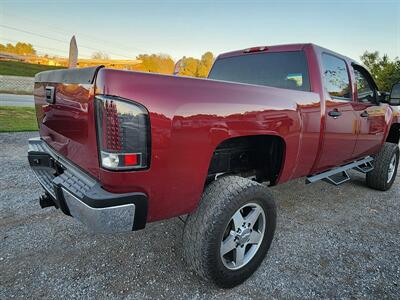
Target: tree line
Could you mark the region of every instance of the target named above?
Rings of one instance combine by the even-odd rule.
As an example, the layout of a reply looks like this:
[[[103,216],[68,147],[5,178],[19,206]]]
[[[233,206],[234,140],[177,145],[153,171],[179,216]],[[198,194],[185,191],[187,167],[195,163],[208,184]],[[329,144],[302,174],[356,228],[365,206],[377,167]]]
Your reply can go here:
[[[378,51],[372,52],[365,51],[361,58],[362,62],[372,74],[377,85],[380,90],[383,91],[390,92],[393,84],[400,82],[400,59],[397,57],[392,60],[386,55],[384,55],[381,57]]]
[[[4,52],[9,53],[21,55],[36,55],[36,51],[32,45],[32,44],[20,42],[18,42],[14,45],[10,43],[9,43],[5,45],[0,43],[0,52]]]
[[[165,54],[140,54],[135,58],[142,61],[142,63],[132,67],[132,70],[147,72],[150,72],[166,74],[173,74],[175,69],[175,62],[169,55]],[[214,60],[214,55],[210,52],[205,52],[200,59],[189,57],[184,57],[179,60],[179,70],[177,75],[197,77],[207,77],[209,70],[210,70]],[[36,55],[36,51],[32,45],[28,43],[19,42],[14,45],[9,43],[5,45],[0,43],[0,52],[3,52],[20,55]],[[109,54],[99,51],[93,53],[91,57],[92,59],[103,60],[110,60]]]
[[[198,77],[207,77],[209,71],[214,61],[214,55],[210,52],[205,52],[200,59],[198,59],[191,57],[184,57],[177,62],[179,68],[178,69],[177,75],[185,76]],[[167,55],[163,54],[159,55],[153,54],[150,55],[146,54],[137,55],[137,59],[142,61],[142,63],[134,67],[134,69],[139,71],[160,73],[167,74],[173,74],[175,70],[175,63],[171,57]]]
[[[183,76],[200,77],[207,77],[209,71],[214,61],[214,55],[210,52],[205,52],[200,59],[198,59],[191,57],[184,57],[177,62],[175,62],[168,54],[141,54],[136,57],[136,59],[141,61],[141,63],[132,67],[132,70],[147,72],[166,74],[174,74]],[[103,52],[94,52],[91,57],[92,59],[103,60],[110,60],[109,56]],[[175,72],[176,63],[179,69]]]
[[[362,62],[369,70],[373,76],[380,90],[385,91],[390,91],[393,84],[400,81],[400,59],[397,57],[391,59],[386,55],[381,56],[378,51],[372,52],[366,51],[360,58]],[[141,60],[141,63],[132,67],[133,70],[166,74],[174,74],[176,62],[167,54],[141,54],[136,57],[137,60]],[[215,59],[214,55],[210,52],[205,52],[200,59],[189,57],[184,57],[177,62],[179,69],[177,75],[197,77],[207,77],[209,71]],[[0,52],[4,52],[22,55],[36,55],[36,51],[30,43],[18,42],[14,45],[9,43],[5,45],[0,44]],[[104,52],[95,52],[92,56],[93,59],[97,59],[110,60],[109,56]]]

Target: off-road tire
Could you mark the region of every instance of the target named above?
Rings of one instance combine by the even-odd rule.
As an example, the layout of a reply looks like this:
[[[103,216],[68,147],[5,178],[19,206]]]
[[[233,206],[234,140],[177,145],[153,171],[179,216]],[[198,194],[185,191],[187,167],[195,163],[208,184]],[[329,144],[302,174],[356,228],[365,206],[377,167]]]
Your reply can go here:
[[[385,143],[380,151],[376,156],[373,163],[374,167],[372,171],[368,172],[366,176],[366,180],[367,186],[377,190],[385,191],[391,188],[396,177],[399,161],[399,145],[392,143]],[[396,164],[394,173],[390,181],[388,181],[389,177],[389,167],[394,155],[396,158]]]
[[[267,187],[245,178],[234,176],[225,176],[213,182],[207,186],[203,194],[197,210],[189,216],[186,222],[183,235],[183,251],[184,259],[188,266],[193,270],[201,277],[207,281],[211,282],[222,288],[231,288],[241,283],[254,273],[263,260],[268,251],[273,238],[276,224],[276,206],[271,193]],[[224,265],[220,256],[220,252],[221,240],[227,225],[233,214],[247,203],[255,203],[259,205],[265,213],[266,221],[266,225],[262,241],[254,257],[245,265],[239,269],[235,270],[231,270]]]

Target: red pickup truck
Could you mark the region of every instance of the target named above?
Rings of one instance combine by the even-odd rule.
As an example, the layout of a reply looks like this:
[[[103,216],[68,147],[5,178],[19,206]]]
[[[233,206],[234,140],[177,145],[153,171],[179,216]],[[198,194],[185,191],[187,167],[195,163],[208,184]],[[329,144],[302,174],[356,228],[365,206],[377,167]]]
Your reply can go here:
[[[349,58],[312,44],[288,45],[258,47],[221,54],[216,60],[207,79],[200,79],[108,69],[102,67],[48,71],[37,74],[35,81],[35,101],[40,137],[29,141],[28,161],[45,191],[40,198],[41,207],[53,206],[84,223],[94,232],[132,231],[144,228],[146,223],[184,215],[185,226],[183,235],[184,257],[189,266],[205,279],[223,287],[231,287],[241,283],[253,273],[265,257],[274,235],[276,219],[276,207],[268,187],[305,176],[307,184],[322,179],[338,185],[349,179],[348,170],[355,169],[366,174],[366,184],[372,188],[384,191],[390,188],[395,180],[399,159],[400,115],[400,84],[395,84],[390,94],[379,92],[374,80],[365,68]]]

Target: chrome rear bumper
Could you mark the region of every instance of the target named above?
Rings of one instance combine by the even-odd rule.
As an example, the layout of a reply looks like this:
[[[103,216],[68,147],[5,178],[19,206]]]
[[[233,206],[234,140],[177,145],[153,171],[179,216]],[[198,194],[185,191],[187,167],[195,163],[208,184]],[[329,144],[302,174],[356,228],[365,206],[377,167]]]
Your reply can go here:
[[[89,206],[69,192],[66,189],[62,188],[63,195],[71,215],[78,220],[83,223],[92,231],[102,233],[131,231],[134,223],[135,209],[135,204],[128,204],[116,206],[112,206],[103,208],[93,208]]]
[[[60,209],[66,214],[72,216],[87,226],[90,231],[97,233],[108,233],[129,231],[141,229],[145,227],[147,216],[147,196],[142,193],[134,193],[116,194],[105,191],[96,180],[76,167],[71,163],[58,155],[39,138],[29,140],[28,160],[36,176],[43,187],[53,200],[56,207]]]

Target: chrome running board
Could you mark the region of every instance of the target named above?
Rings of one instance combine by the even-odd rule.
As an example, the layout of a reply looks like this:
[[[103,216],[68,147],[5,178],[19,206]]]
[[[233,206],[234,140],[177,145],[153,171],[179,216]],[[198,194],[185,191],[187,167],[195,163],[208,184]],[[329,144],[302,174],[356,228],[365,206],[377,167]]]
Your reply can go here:
[[[365,158],[334,169],[325,172],[310,176],[306,178],[306,184],[314,183],[315,182],[321,180],[331,183],[337,186],[346,182],[350,180],[350,177],[347,172],[348,170],[353,169],[363,173],[367,173],[373,170],[372,162],[374,159],[370,156]]]

